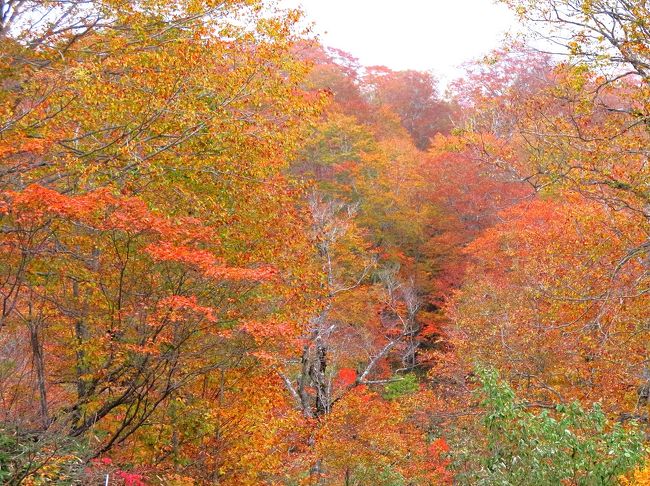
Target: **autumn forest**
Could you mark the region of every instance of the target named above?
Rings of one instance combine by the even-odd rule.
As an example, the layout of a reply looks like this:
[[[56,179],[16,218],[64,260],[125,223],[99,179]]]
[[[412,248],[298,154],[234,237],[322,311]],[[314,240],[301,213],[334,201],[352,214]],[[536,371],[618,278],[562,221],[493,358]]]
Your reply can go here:
[[[650,5],[644,0],[504,0],[524,30],[463,68],[463,75],[443,86],[435,73],[364,65],[348,52],[324,45],[302,13],[273,0],[0,0],[0,483],[10,485],[306,485],[385,486],[474,485],[553,486],[650,485]]]

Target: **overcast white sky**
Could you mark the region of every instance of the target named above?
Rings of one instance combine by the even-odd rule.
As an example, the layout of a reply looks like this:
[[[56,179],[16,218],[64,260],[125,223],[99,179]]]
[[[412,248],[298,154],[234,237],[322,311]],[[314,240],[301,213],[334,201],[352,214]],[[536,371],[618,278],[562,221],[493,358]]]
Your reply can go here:
[[[316,24],[316,31],[326,45],[342,49],[358,57],[363,65],[385,65],[395,70],[412,69],[433,71],[445,82],[461,74],[457,67],[464,62],[481,57],[500,44],[505,32],[516,28],[516,21],[509,9],[490,0],[283,0],[288,7],[301,6],[308,18]]]

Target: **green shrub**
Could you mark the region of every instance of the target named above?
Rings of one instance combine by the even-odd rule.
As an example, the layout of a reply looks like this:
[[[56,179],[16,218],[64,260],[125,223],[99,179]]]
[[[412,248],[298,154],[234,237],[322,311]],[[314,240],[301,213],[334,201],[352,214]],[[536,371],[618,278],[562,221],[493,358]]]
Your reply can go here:
[[[415,393],[419,388],[417,377],[414,373],[410,373],[400,377],[394,381],[387,384],[384,387],[383,397],[390,400],[398,398],[405,395]]]
[[[471,438],[466,459],[474,464],[458,477],[462,483],[476,485],[506,485],[529,486],[572,484],[582,486],[617,485],[617,478],[633,469],[642,462],[644,454],[643,437],[635,423],[625,427],[619,423],[611,424],[597,403],[591,410],[586,411],[577,403],[558,406],[551,410],[544,410],[538,413],[518,400],[509,385],[500,380],[497,371],[482,369],[477,371],[481,382],[482,406],[486,409],[480,427],[482,432]]]

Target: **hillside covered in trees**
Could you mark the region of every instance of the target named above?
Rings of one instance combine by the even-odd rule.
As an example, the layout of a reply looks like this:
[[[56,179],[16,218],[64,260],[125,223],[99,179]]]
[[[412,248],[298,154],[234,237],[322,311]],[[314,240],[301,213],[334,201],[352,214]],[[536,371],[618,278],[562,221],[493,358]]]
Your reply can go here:
[[[266,0],[0,0],[0,484],[427,486],[432,485],[650,485],[650,9],[645,0],[506,0],[529,34],[466,66],[466,74],[443,90],[433,73],[361,65],[351,54],[321,45],[298,12]]]

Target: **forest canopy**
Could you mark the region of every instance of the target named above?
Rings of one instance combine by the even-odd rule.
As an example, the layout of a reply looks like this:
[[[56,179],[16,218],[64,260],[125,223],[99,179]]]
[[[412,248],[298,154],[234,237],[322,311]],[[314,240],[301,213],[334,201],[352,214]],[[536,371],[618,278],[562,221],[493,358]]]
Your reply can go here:
[[[465,66],[463,76],[444,87],[434,72],[364,65],[350,53],[322,44],[298,11],[267,0],[0,0],[0,484],[230,485],[650,485],[648,450],[650,379],[650,12],[644,0],[505,0],[527,33]]]

